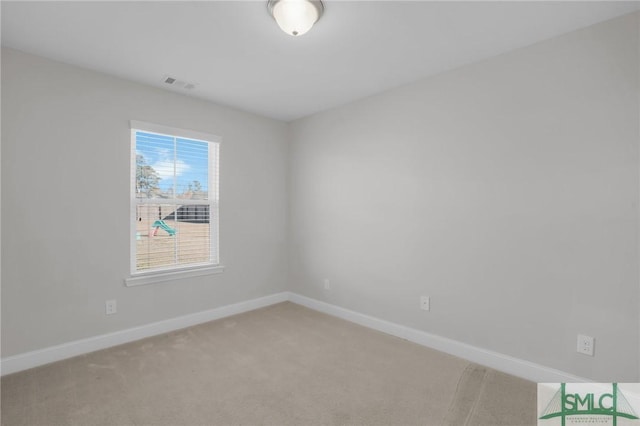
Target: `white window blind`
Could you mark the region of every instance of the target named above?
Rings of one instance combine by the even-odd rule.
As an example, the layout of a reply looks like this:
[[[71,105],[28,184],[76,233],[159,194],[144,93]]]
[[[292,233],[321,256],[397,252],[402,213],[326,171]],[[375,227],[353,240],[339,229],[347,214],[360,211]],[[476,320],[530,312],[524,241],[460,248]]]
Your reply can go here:
[[[215,136],[132,121],[132,212],[132,255],[131,264],[132,274],[172,271],[191,268],[219,265],[218,242],[218,165],[219,139]]]

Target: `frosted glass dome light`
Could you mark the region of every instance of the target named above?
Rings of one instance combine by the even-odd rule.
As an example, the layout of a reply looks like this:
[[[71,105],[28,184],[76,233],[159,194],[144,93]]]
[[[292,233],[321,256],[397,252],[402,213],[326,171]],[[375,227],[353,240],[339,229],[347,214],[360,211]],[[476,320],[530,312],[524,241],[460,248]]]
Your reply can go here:
[[[302,35],[309,31],[322,15],[324,7],[320,0],[268,0],[268,9],[281,29],[286,33],[293,36],[297,36]]]

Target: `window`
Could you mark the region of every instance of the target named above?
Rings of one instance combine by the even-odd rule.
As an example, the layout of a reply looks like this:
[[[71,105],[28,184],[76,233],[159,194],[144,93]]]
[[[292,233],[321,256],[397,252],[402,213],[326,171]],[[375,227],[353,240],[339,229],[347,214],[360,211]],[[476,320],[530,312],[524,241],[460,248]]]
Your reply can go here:
[[[183,272],[188,276],[216,272],[219,266],[218,243],[218,163],[219,137],[146,123],[131,121],[132,150],[131,157],[131,199],[132,241],[131,266],[132,278],[125,280],[128,286],[173,278]]]

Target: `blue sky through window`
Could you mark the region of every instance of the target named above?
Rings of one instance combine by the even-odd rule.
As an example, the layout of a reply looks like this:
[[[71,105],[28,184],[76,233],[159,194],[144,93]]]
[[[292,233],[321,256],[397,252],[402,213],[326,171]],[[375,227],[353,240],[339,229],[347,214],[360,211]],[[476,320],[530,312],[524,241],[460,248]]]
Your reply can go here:
[[[136,131],[136,154],[143,156],[145,164],[152,167],[160,178],[158,185],[163,192],[170,192],[175,183],[176,195],[184,194],[190,190],[197,190],[199,182],[200,191],[207,193],[208,189],[208,157],[209,143],[204,141],[182,138],[139,131]]]

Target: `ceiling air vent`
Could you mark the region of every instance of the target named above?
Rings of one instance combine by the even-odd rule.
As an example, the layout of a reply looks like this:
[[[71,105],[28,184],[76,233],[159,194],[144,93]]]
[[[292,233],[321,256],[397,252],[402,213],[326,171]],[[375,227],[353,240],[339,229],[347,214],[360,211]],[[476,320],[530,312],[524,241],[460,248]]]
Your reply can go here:
[[[196,84],[180,80],[176,78],[166,75],[164,75],[162,81],[166,84],[172,86],[179,89],[189,90],[193,90],[196,86]]]

